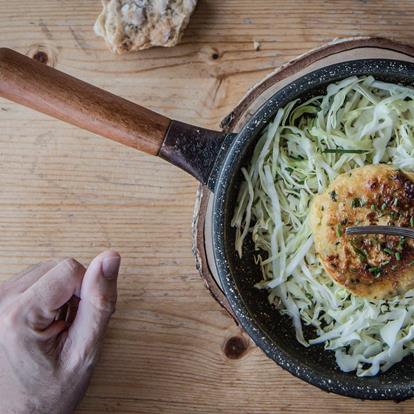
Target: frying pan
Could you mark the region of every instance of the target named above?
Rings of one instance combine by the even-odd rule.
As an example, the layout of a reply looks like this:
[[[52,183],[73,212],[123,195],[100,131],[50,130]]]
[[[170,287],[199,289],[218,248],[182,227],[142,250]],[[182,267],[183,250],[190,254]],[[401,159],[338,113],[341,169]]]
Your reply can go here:
[[[339,63],[313,71],[289,83],[267,100],[245,124],[238,134],[229,134],[193,126],[168,118],[46,66],[9,49],[0,49],[0,96],[152,155],[159,156],[188,172],[203,184],[207,185],[214,194],[212,222],[212,236],[215,266],[227,298],[237,319],[253,340],[266,354],[282,367],[298,377],[327,391],[363,399],[388,399],[401,400],[409,398],[414,394],[414,358],[409,356],[388,371],[375,377],[361,378],[352,373],[342,373],[336,365],[333,351],[324,351],[322,346],[303,347],[296,341],[293,327],[289,317],[281,316],[268,302],[266,293],[252,287],[261,279],[260,270],[253,260],[254,246],[246,239],[243,258],[239,258],[234,249],[235,232],[230,224],[240,183],[242,179],[240,169],[248,163],[259,134],[278,109],[294,99],[305,100],[314,95],[325,91],[328,84],[353,75],[372,75],[380,80],[409,85],[414,84],[414,63],[388,59],[363,59]]]

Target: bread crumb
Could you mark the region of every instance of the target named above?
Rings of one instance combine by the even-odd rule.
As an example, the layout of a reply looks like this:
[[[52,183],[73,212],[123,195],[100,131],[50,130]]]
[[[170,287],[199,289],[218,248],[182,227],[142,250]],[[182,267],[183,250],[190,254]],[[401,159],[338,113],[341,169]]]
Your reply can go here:
[[[255,51],[259,51],[261,47],[261,43],[259,41],[255,40],[253,42],[253,46]]]

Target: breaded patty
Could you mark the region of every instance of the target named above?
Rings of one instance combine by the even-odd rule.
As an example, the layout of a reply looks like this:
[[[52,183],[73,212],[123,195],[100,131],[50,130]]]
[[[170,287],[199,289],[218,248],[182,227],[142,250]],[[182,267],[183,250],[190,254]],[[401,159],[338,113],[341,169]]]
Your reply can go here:
[[[408,227],[414,227],[414,173],[405,172],[386,165],[371,165],[355,169],[336,178],[325,192],[315,197],[310,208],[310,222],[314,237],[316,251],[325,269],[334,280],[356,295],[372,298],[384,298],[403,293],[414,285],[414,240],[396,236],[374,235],[362,235],[349,236],[345,234],[346,227],[357,225],[390,225]]]

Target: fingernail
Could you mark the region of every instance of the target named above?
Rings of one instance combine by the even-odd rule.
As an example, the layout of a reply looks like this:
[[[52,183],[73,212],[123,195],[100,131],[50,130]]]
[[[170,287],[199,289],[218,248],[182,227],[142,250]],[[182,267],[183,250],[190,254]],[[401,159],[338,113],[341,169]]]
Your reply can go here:
[[[120,264],[121,259],[119,256],[117,257],[104,258],[102,262],[102,272],[104,277],[110,279],[115,279],[118,275]]]

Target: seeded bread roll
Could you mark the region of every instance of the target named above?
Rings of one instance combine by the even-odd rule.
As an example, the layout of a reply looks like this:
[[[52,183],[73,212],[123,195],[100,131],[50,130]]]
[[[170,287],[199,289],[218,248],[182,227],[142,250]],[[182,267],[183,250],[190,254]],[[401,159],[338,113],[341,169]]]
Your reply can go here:
[[[155,46],[172,47],[178,43],[185,28],[189,24],[190,17],[195,8],[197,0],[102,0],[103,9],[96,22],[94,27],[96,34],[103,37],[113,52],[120,54],[133,51],[145,49]]]

